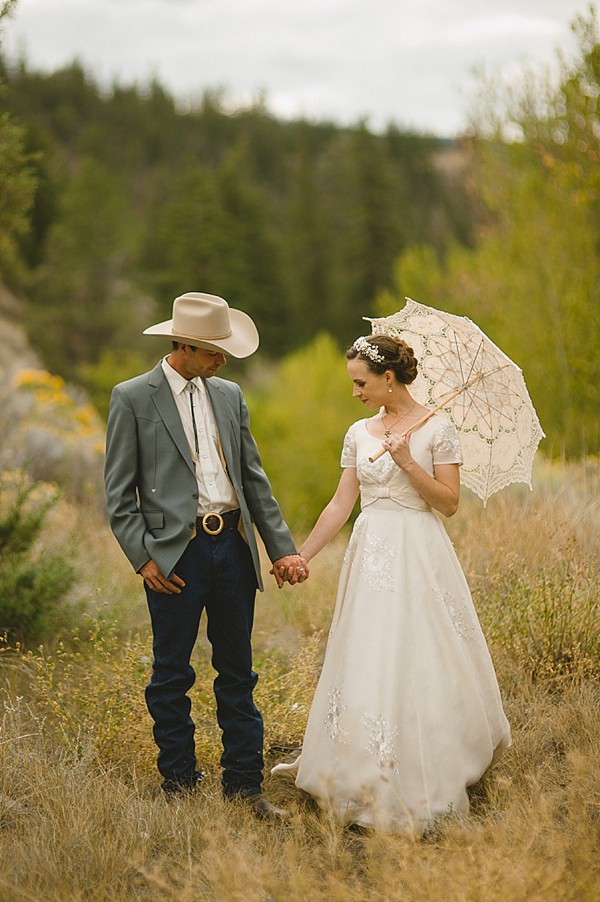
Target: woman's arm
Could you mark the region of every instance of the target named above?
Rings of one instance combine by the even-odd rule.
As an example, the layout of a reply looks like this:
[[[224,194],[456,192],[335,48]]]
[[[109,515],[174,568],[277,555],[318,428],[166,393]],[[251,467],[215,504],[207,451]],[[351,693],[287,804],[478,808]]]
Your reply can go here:
[[[392,435],[383,443],[399,467],[404,470],[423,499],[432,507],[447,517],[453,516],[457,512],[460,493],[460,477],[458,464],[441,464],[434,466],[434,477],[425,471],[413,458],[410,452],[408,437],[399,437]]]
[[[334,496],[321,513],[313,529],[300,549],[300,553],[308,562],[334,537],[350,516],[359,492],[359,483],[355,468],[348,467],[344,469]]]

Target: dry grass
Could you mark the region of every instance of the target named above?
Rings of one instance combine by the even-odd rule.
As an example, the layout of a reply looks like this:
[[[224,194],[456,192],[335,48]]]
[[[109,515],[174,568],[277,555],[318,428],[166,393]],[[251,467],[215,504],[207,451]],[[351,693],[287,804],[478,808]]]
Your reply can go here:
[[[511,491],[492,501],[485,512],[469,498],[449,528],[472,585],[497,667],[515,744],[473,791],[470,817],[442,820],[426,838],[355,834],[344,829],[281,780],[266,780],[269,797],[293,810],[292,822],[279,826],[260,824],[240,805],[222,800],[219,779],[219,746],[206,645],[201,643],[196,656],[197,682],[193,692],[200,759],[209,775],[192,799],[166,804],[158,789],[151,730],[142,695],[149,668],[147,622],[139,582],[129,572],[103,526],[82,522],[79,532],[87,609],[97,614],[66,645],[28,656],[5,652],[2,673],[5,689],[0,705],[2,786],[0,797],[0,900],[115,902],[319,900],[438,900],[591,900],[600,897],[600,660],[588,620],[596,613],[598,590],[598,463],[543,468],[534,493]],[[310,582],[293,590],[270,586],[258,604],[256,630],[257,699],[266,720],[269,764],[301,738],[320,662],[343,546],[342,540],[315,561]],[[567,634],[579,636],[577,655],[555,658]]]
[[[213,772],[192,799],[168,804],[158,795],[154,778],[105,768],[96,759],[60,754],[56,744],[39,736],[12,740],[10,755],[3,754],[4,793],[0,810],[2,816],[0,899],[62,900],[274,900],[469,899],[596,900],[598,893],[598,825],[600,786],[597,764],[600,747],[600,692],[590,688],[565,693],[560,701],[543,695],[530,697],[525,705],[511,704],[510,712],[515,728],[515,748],[476,791],[471,817],[461,822],[445,821],[423,842],[408,836],[355,836],[282,787],[269,786],[272,797],[291,806],[295,814],[288,826],[267,826],[256,822],[242,806],[222,801],[217,773]],[[16,714],[20,728],[33,732],[39,725],[26,710]]]

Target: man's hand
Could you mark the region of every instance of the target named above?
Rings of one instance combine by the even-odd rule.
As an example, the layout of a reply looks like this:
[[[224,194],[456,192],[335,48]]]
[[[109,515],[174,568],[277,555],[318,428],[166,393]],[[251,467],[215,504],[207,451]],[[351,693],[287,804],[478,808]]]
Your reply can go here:
[[[167,580],[163,575],[153,560],[148,560],[138,572],[143,578],[147,586],[155,592],[167,594],[180,594],[181,588],[186,585],[183,580],[174,573],[171,581]]]
[[[298,554],[293,554],[282,557],[273,562],[273,566],[270,572],[275,578],[280,589],[286,581],[293,585],[305,581],[309,575],[308,564],[305,558]]]

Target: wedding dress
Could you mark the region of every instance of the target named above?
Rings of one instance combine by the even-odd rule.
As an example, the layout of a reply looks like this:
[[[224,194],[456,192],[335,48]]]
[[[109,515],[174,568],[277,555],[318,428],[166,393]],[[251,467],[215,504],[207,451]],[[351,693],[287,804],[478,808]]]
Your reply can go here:
[[[294,763],[277,765],[272,772],[295,777],[296,785],[335,813],[341,821],[389,832],[408,827],[421,831],[445,813],[469,811],[466,787],[476,783],[511,739],[493,666],[462,569],[439,516],[423,501],[406,474],[387,453],[373,464],[368,459],[382,444],[368,432],[366,419],[351,425],[343,443],[342,467],[356,467],[361,491],[361,508],[345,554],[323,667],[310,713],[300,756]],[[459,438],[453,425],[437,414],[410,436],[411,456],[432,476],[434,464],[462,463]]]

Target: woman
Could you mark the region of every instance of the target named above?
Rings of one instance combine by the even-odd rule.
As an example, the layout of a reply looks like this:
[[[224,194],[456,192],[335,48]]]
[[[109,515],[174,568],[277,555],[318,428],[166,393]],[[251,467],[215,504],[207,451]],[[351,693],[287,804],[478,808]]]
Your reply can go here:
[[[438,414],[416,426],[427,410],[413,400],[406,387],[417,376],[417,362],[410,346],[385,335],[358,338],[346,355],[354,396],[377,415],[354,423],[345,437],[341,461],[343,471],[338,488],[300,550],[308,562],[346,523],[360,490],[362,511],[357,518],[344,560],[324,664],[311,709],[300,757],[293,764],[276,766],[272,772],[294,775],[297,786],[334,811],[341,821],[390,832],[409,826],[420,831],[442,814],[468,811],[467,787],[478,781],[498,754],[511,743],[494,670],[461,567],[437,512],[449,517],[456,512],[459,498],[461,453],[459,438],[452,424]],[[372,464],[368,459],[383,446],[388,453]]]

